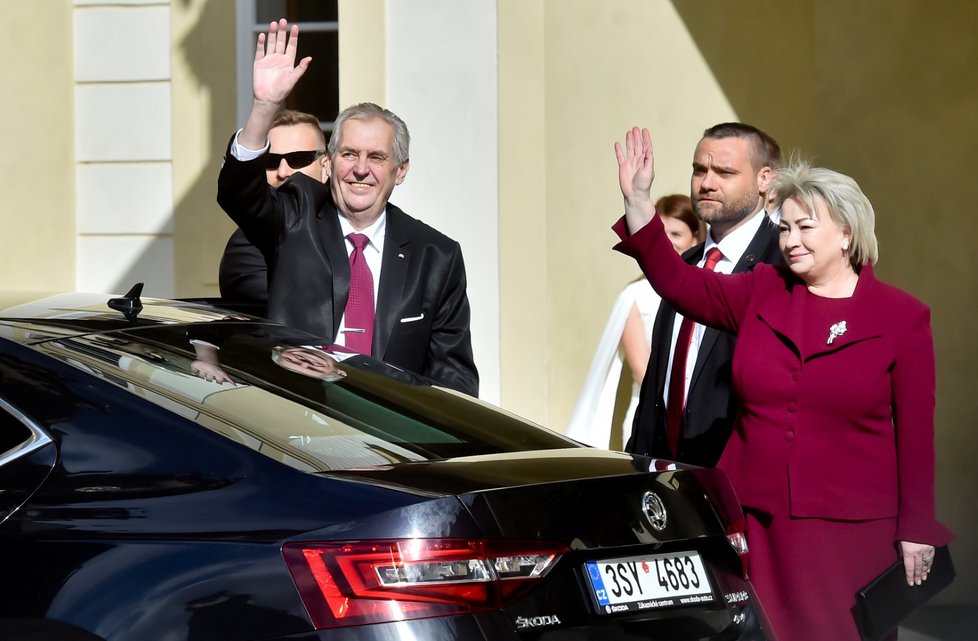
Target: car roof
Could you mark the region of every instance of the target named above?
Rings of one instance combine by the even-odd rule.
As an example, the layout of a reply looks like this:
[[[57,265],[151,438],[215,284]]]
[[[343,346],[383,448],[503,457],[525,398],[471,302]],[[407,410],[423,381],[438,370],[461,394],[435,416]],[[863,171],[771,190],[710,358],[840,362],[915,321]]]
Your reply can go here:
[[[134,320],[128,319],[124,313],[110,307],[108,303],[115,295],[82,293],[2,292],[0,296],[0,325],[24,331],[4,332],[4,337],[23,344],[29,344],[53,338],[168,324],[186,324],[226,319],[231,312],[206,305],[190,302],[153,298],[140,298],[142,309]]]

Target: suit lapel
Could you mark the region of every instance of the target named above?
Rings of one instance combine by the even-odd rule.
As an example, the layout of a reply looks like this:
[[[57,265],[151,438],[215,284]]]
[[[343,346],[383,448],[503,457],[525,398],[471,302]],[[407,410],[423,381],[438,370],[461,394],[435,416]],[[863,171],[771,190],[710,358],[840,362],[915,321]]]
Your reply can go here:
[[[374,355],[383,360],[391,336],[398,322],[403,304],[403,295],[409,264],[411,260],[410,239],[406,229],[406,216],[396,207],[388,203],[386,228],[380,281],[375,314]]]
[[[665,387],[666,373],[670,371],[671,365],[670,359],[675,331],[675,326],[677,315],[674,309],[662,302],[657,315],[656,326],[659,327],[661,322],[660,337],[656,344],[662,349],[653,349],[653,355],[657,360],[659,367],[658,371],[663,373],[657,380],[658,389],[656,391],[660,399],[664,401],[666,393]],[[682,256],[683,260],[689,264],[696,265],[704,255],[705,244],[701,243],[685,252]],[[697,371],[701,366],[698,357],[697,362]]]
[[[759,307],[757,315],[773,331],[788,342],[803,361],[822,355],[838,351],[850,345],[880,336],[881,321],[874,312],[881,307],[872,301],[878,291],[871,267],[867,266],[863,270],[853,296],[853,304],[848,306],[848,311],[828,326],[819,329],[823,334],[806,341],[804,335],[807,302],[810,296],[803,282],[792,276],[788,286],[788,301],[779,296],[770,297],[767,302]],[[829,342],[830,333],[834,333],[834,338]],[[832,332],[833,324],[839,326]]]
[[[656,326],[660,329],[659,339],[654,342],[657,348],[653,348],[653,356],[657,362],[657,371],[663,373],[656,377],[657,388],[656,393],[658,399],[665,400],[665,378],[670,366],[669,360],[676,315],[675,311],[664,303],[662,303],[657,314]]]
[[[758,230],[733,270],[733,274],[749,271],[759,262],[777,265],[785,264],[779,246],[779,229],[763,211],[760,215],[764,217]]]
[[[770,297],[765,304],[761,305],[757,312],[758,317],[786,342],[793,347],[795,353],[801,357],[803,346],[803,339],[802,332],[804,323],[807,292],[804,284],[792,277],[787,285],[788,297],[787,301],[780,296]]]
[[[828,326],[820,329],[825,334],[814,337],[818,340],[811,344],[818,346],[809,354],[805,354],[805,360],[841,350],[851,345],[882,336],[881,328],[886,321],[877,314],[877,310],[886,308],[875,300],[879,289],[871,266],[867,265],[862,270],[853,295],[853,304],[849,305],[847,311]]]
[[[349,292],[351,277],[349,263],[349,256],[337,216],[339,215],[330,198],[326,198],[324,202],[315,210],[319,223],[317,227],[320,244],[324,252],[332,274],[332,289],[331,306],[326,312],[332,317],[325,319],[326,326],[332,328],[332,335],[336,337],[339,327],[339,322],[344,312]],[[328,182],[326,194],[329,195]]]

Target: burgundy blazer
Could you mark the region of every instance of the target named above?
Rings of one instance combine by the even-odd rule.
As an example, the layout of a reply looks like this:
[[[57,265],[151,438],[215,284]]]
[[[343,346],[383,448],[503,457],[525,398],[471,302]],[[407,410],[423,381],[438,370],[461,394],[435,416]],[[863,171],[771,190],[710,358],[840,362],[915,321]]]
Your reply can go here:
[[[733,362],[733,386],[739,399],[738,418],[718,467],[726,471],[744,506],[770,513],[780,510],[786,495],[791,516],[844,520],[858,520],[897,517],[896,539],[941,546],[953,535],[936,520],[934,500],[934,437],[935,363],[928,308],[905,292],[876,280],[871,266],[865,266],[845,311],[846,331],[828,343],[829,326],[813,328],[810,306],[814,297],[788,268],[760,264],[752,272],[725,275],[689,266],[675,253],[657,217],[631,237],[622,218],[614,227],[622,241],[614,248],[635,258],[660,296],[686,317],[738,335]]]

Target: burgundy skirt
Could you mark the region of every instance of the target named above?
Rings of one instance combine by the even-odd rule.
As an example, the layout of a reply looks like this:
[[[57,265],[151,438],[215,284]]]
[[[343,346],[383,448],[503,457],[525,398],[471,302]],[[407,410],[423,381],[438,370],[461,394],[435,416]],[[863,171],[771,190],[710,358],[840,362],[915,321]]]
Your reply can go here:
[[[750,552],[750,576],[778,641],[861,641],[854,614],[856,592],[899,558],[894,543],[896,518],[853,522],[806,518],[791,518],[783,514],[772,516],[747,509],[747,540]],[[896,632],[887,639],[895,641]]]

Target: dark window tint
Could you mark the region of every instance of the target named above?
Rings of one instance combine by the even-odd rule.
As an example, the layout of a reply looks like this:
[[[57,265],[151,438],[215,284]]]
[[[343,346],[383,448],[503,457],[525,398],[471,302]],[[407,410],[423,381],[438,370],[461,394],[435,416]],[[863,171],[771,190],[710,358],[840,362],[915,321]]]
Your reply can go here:
[[[319,471],[519,451],[578,447],[573,441],[467,396],[433,387],[425,379],[360,355],[331,354],[322,340],[284,327],[255,323],[212,323],[185,326],[165,326],[47,342],[43,349],[73,365],[84,367],[113,383],[271,457],[304,470]]]
[[[300,39],[298,57],[311,56],[313,60],[312,66],[287,99],[288,108],[314,114],[322,121],[334,121],[338,113],[339,102],[338,55],[338,32],[323,31],[303,33]]]
[[[255,7],[256,24],[263,32],[269,23],[284,17],[291,23],[298,23],[300,27],[299,47],[297,53],[299,59],[306,56],[312,57],[313,63],[309,71],[299,83],[287,100],[287,108],[314,114],[325,124],[334,121],[339,111],[338,44],[338,12],[336,0],[257,0]],[[326,126],[327,136],[332,127]]]
[[[256,0],[256,15],[259,22],[270,22],[284,16],[290,21],[294,22],[313,21],[337,21],[338,13],[336,0]]]
[[[0,456],[25,442],[31,437],[31,432],[21,421],[0,409]]]

